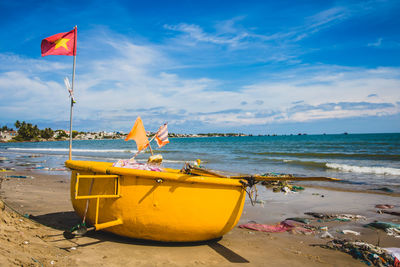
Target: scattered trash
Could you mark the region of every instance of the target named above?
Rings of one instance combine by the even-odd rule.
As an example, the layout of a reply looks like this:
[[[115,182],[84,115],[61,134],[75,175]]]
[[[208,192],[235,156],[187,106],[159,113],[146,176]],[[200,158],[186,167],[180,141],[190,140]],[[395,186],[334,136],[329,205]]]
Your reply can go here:
[[[382,214],[382,213],[398,216],[400,216],[400,212],[393,211],[379,210],[376,212]]]
[[[35,177],[23,175],[6,175],[5,178],[25,178],[23,179],[29,178],[33,179]]]
[[[368,227],[378,229],[384,230],[387,234],[387,235],[397,237],[395,238],[400,238],[400,224],[399,224],[388,222],[374,221],[376,222],[374,222],[364,225],[364,227]]]
[[[296,221],[289,220],[285,220],[275,225],[262,224],[254,223],[250,223],[239,225],[239,228],[243,228],[258,231],[264,232],[277,233],[291,231],[292,233],[296,233],[309,234],[314,232],[315,227],[304,224]]]
[[[289,181],[263,181],[261,184],[265,186],[267,188],[272,188],[272,191],[275,192],[284,192],[285,194],[289,193],[293,193],[304,190],[305,188],[301,186],[292,185],[287,182]],[[265,176],[288,177],[292,177],[291,175],[287,175],[277,174],[271,173],[273,174],[264,174],[260,176]]]
[[[29,241],[24,241],[23,244],[25,244],[25,245],[29,244]]]
[[[394,262],[394,266],[397,267],[399,267],[400,265],[400,248],[392,247],[390,248],[383,248],[387,251],[395,258]]]
[[[341,233],[344,234],[349,234],[358,235],[356,236],[360,235],[360,232],[352,231],[354,230],[342,230]]]
[[[0,172],[8,172],[16,170],[13,168],[0,168]]]
[[[257,231],[266,232],[272,232],[270,233],[276,232],[274,233],[281,232],[285,232],[292,229],[294,227],[281,223],[280,223],[276,225],[272,225],[253,223],[247,223],[249,224],[245,224],[239,225],[239,228],[244,228]]]
[[[390,209],[394,208],[394,205],[384,204],[379,204],[375,206],[375,208],[382,209]]]
[[[71,247],[70,250],[76,250],[78,248],[74,247]]]
[[[49,264],[54,265],[55,263],[55,261],[53,260],[49,262],[51,263]]]
[[[375,221],[374,222],[364,225],[364,227],[370,227],[384,230],[388,228],[395,228],[400,229],[400,224],[393,223],[389,222]]]
[[[297,192],[295,191],[300,191],[305,190],[305,188],[301,186],[299,186],[293,185],[292,187],[292,191]]]
[[[307,218],[293,217],[294,218],[289,218],[285,219],[288,220],[300,222],[305,224],[309,224],[310,222],[311,221]]]
[[[322,227],[320,228],[322,231],[322,233],[320,237],[321,238],[326,239],[324,238],[329,238],[333,239],[334,238],[328,231],[328,227],[324,226],[326,227]]]
[[[338,221],[345,222],[353,220],[366,220],[366,218],[365,216],[350,214],[331,214],[312,212],[307,212],[303,214],[305,214],[319,219],[321,219],[317,221],[319,222]]]
[[[287,219],[280,223],[283,223],[289,226],[294,227],[289,231],[292,233],[311,234],[315,232],[316,228],[316,227],[302,223],[297,221]]]
[[[366,220],[366,217],[361,215],[347,214],[338,214],[340,215],[336,215],[337,220],[338,219],[342,219],[357,220]]]
[[[53,171],[67,171],[67,169],[65,168],[51,168],[48,170]]]
[[[396,238],[400,238],[400,229],[396,228],[389,228],[385,229],[385,231],[386,232],[388,236],[392,236]]]
[[[325,218],[326,216],[326,215],[322,213],[312,212],[306,212],[303,214],[309,215],[316,218]]]
[[[43,267],[43,264],[39,261],[32,257],[30,258],[35,262],[39,264]]]
[[[265,202],[264,200],[256,200],[255,203],[257,204],[261,204],[262,206],[266,203]]]
[[[387,192],[391,193],[394,192],[392,189],[386,187],[382,187],[382,188],[371,189],[373,190]]]
[[[363,242],[354,242],[348,241],[344,239],[343,240],[339,239],[335,239],[331,241],[324,245],[313,245],[315,246],[319,246],[323,248],[331,249],[341,251],[349,254],[353,256],[353,258],[358,259],[370,266],[372,265],[379,266],[395,266],[395,257],[389,252],[386,249]]]

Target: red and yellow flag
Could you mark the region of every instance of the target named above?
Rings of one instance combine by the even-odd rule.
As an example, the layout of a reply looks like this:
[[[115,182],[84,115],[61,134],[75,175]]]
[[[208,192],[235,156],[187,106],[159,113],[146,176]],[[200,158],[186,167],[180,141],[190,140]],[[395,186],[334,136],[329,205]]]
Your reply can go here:
[[[41,52],[42,56],[55,55],[59,55],[74,56],[76,55],[77,35],[77,30],[76,28],[71,31],[62,33],[59,33],[52,36],[46,38],[42,40],[41,47]]]
[[[148,138],[147,138],[144,126],[143,127],[143,123],[140,117],[137,117],[137,118],[134,125],[132,129],[125,139],[125,141],[131,140],[131,139],[135,140],[137,147],[138,151],[140,151],[146,148],[149,144]]]
[[[165,145],[169,143],[168,137],[168,133],[167,124],[166,122],[164,125],[159,128],[155,136],[156,141],[159,147],[160,148]]]

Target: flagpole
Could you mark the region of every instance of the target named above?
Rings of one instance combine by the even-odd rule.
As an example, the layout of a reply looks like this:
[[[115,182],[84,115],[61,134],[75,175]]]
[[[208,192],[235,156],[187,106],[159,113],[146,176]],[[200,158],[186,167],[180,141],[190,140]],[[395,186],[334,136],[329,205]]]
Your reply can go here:
[[[72,158],[72,121],[73,109],[74,99],[72,95],[71,97],[70,116],[70,130],[69,149],[69,160],[73,159]],[[74,57],[73,62],[72,81],[72,93],[74,89],[75,70],[76,62],[76,48],[77,30],[77,26],[75,26],[74,45]]]

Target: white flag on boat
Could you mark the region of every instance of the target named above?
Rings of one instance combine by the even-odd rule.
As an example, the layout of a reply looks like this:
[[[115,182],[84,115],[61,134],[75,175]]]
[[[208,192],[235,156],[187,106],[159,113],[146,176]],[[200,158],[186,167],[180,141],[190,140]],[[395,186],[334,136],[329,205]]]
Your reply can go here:
[[[167,123],[166,123],[160,127],[157,132],[155,136],[156,141],[159,147],[160,148],[168,143],[169,143],[168,136],[168,134]]]

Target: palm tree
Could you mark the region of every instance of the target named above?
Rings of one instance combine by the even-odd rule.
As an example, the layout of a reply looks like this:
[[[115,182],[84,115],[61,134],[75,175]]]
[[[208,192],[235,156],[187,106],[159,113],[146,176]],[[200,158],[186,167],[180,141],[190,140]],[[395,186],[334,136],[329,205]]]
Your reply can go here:
[[[21,127],[21,122],[20,124],[19,120],[17,120],[14,125],[15,125],[15,126],[17,129]]]

